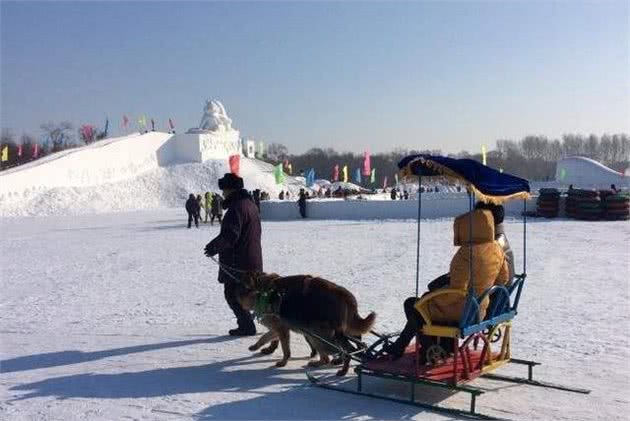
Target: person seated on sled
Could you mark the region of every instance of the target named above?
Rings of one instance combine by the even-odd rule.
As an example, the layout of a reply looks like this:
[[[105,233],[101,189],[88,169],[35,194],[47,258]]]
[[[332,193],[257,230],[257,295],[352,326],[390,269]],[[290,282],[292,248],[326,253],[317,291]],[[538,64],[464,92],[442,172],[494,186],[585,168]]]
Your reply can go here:
[[[472,211],[472,239],[470,233],[471,214],[467,213],[457,217],[454,222],[454,246],[460,246],[450,264],[448,288],[458,289],[467,292],[470,279],[470,255],[472,247],[472,265],[474,288],[474,293],[477,297],[493,285],[505,285],[509,279],[509,269],[502,247],[495,240],[494,221],[491,211],[484,209],[477,209]],[[416,334],[421,332],[422,327],[426,322],[417,310],[420,298],[411,296],[404,301],[404,309],[407,321],[405,326],[397,340],[385,347],[384,351],[395,359],[403,355],[404,351]],[[458,323],[464,308],[466,298],[453,294],[444,294],[436,297],[425,303],[433,323],[451,325]],[[479,318],[483,321],[489,302],[489,298],[485,297],[479,305]],[[421,345],[427,346],[430,338],[420,335]],[[419,356],[421,365],[427,362],[423,351]]]
[[[515,274],[514,265],[514,256],[505,232],[503,224],[505,213],[503,206],[479,201],[475,204],[475,209],[486,209],[492,212],[494,223],[495,239],[503,249],[508,264],[509,274],[509,280],[506,285],[507,288],[511,283]],[[429,283],[427,287],[430,293],[440,288],[447,287],[449,284],[451,274],[447,273],[442,275]]]

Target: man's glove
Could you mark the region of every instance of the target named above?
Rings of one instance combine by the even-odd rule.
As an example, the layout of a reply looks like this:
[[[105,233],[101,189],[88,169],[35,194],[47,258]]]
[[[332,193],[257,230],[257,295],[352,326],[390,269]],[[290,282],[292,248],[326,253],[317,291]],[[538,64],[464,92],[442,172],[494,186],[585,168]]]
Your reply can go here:
[[[215,255],[217,253],[212,246],[212,243],[208,243],[205,247],[205,251],[204,253],[207,257],[211,257]]]

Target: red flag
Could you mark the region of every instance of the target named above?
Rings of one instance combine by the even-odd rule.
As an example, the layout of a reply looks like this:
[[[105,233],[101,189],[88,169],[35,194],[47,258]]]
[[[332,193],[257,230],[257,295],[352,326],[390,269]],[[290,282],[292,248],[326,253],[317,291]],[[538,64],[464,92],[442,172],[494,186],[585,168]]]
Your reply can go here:
[[[33,158],[37,158],[38,157],[39,149],[39,145],[38,143],[34,143],[33,146],[33,151],[32,156]]]
[[[231,155],[229,158],[229,164],[231,173],[237,175],[239,174],[240,166],[240,155]]]
[[[17,153],[18,157],[21,157],[22,155],[23,146],[21,143],[19,146],[18,144]]]
[[[364,154],[363,173],[364,176],[370,176],[371,174],[371,162],[370,155],[369,151],[365,151]]]
[[[387,186],[387,176],[384,177],[383,189],[385,189]]]
[[[129,120],[126,115],[123,115],[123,128],[125,128],[125,130],[128,126]]]
[[[334,166],[333,173],[333,181],[335,181],[335,182],[339,180],[339,166],[338,164]]]
[[[170,129],[174,129],[175,127],[173,122],[171,118],[168,119],[168,120],[170,128]]]

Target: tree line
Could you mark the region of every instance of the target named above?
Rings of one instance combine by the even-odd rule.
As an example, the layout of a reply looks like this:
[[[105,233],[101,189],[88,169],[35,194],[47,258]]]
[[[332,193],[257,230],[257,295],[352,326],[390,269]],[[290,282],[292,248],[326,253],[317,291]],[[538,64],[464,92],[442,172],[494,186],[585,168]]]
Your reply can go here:
[[[550,139],[544,136],[527,136],[519,140],[500,139],[496,141],[495,149],[488,150],[486,157],[487,165],[526,179],[536,181],[548,181],[555,179],[556,163],[559,159],[574,156],[581,156],[593,159],[619,172],[624,172],[630,165],[630,136],[626,134],[605,134],[601,136],[594,135],[564,134],[561,139]],[[299,175],[311,168],[315,170],[316,178],[332,179],[334,165],[349,166],[349,181],[353,182],[356,168],[363,168],[363,153],[338,152],[332,148],[313,148],[302,154],[290,154],[286,146],[273,142],[266,150],[266,159],[275,164],[285,161],[290,162],[293,169],[293,175]],[[372,185],[368,177],[362,177],[361,185],[367,187],[382,188],[385,176],[390,187],[393,183],[394,177],[398,170],[397,163],[403,156],[416,153],[442,155],[441,150],[429,150],[402,148],[396,148],[390,152],[371,155],[371,166],[376,169],[376,182]],[[462,152],[447,155],[456,158],[469,158],[482,162],[482,153]]]

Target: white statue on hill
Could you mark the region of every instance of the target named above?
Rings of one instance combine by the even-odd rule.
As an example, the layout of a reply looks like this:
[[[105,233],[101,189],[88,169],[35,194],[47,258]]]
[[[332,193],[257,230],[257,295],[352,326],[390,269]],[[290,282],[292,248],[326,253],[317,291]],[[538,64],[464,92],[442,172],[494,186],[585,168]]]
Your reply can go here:
[[[199,125],[199,130],[216,131],[218,130],[223,131],[228,131],[232,129],[231,125],[233,121],[228,117],[224,107],[220,101],[216,100],[206,100],[203,116]]]

